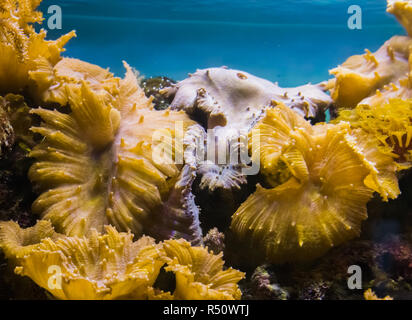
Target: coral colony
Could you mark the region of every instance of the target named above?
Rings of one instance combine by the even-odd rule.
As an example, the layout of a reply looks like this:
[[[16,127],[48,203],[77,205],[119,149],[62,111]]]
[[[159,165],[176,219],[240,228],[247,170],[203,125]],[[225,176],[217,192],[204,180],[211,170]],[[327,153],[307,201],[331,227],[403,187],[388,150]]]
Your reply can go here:
[[[242,71],[219,68],[200,70],[178,84],[168,80],[155,92],[149,89],[125,61],[125,78],[116,78],[109,71],[83,61],[62,56],[65,44],[76,35],[72,32],[54,41],[46,40],[46,31],[35,32],[34,25],[42,22],[42,14],[36,10],[40,0],[4,0],[0,6],[0,157],[16,171],[9,177],[3,165],[0,186],[6,188],[8,179],[28,177],[31,200],[24,196],[8,211],[0,214],[0,247],[9,267],[0,269],[1,285],[13,288],[21,276],[31,278],[25,284],[47,293],[48,298],[67,299],[223,299],[250,299],[324,298],[333,281],[322,270],[322,261],[362,261],[376,261],[383,251],[404,268],[397,275],[412,280],[411,261],[405,253],[409,247],[402,238],[380,247],[357,241],[372,202],[382,203],[399,197],[401,193],[398,181],[412,165],[412,6],[408,1],[389,1],[388,9],[406,29],[410,36],[394,36],[376,52],[352,57],[330,72],[335,78],[320,84],[287,89]],[[316,266],[312,282],[289,292],[281,286],[283,275],[276,270],[286,263],[293,269],[303,263]],[[214,223],[213,216],[199,204],[208,195],[224,203],[233,201],[234,210],[223,213],[230,223]],[[367,299],[379,299],[372,288],[382,288],[382,274],[371,280],[363,296]],[[246,261],[235,247],[241,244],[252,261]],[[323,124],[326,110],[332,110],[332,121]],[[337,262],[336,281],[343,274]],[[163,105],[155,109],[154,99]],[[16,197],[8,189],[5,196]]]

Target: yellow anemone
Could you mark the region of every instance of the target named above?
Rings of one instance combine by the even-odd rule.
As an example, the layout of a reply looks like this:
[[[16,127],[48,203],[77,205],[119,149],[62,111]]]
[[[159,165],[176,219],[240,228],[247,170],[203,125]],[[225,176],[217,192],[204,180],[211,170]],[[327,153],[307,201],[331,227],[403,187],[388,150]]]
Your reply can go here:
[[[263,248],[267,260],[276,263],[311,260],[321,255],[331,248],[359,235],[361,222],[367,218],[366,204],[370,199],[374,190],[380,192],[383,198],[394,197],[399,194],[395,173],[396,169],[390,158],[379,153],[370,144],[358,143],[359,136],[350,131],[349,124],[331,125],[322,124],[312,127],[287,107],[280,105],[275,109],[268,110],[266,115],[255,128],[260,130],[260,149],[255,148],[254,159],[261,159],[261,172],[265,179],[263,186],[258,185],[257,191],[248,198],[232,217],[232,229],[243,239],[251,239],[251,245]],[[279,179],[280,171],[288,171],[281,175],[283,179]],[[383,187],[379,182],[389,180]],[[378,164],[382,171],[377,169]]]

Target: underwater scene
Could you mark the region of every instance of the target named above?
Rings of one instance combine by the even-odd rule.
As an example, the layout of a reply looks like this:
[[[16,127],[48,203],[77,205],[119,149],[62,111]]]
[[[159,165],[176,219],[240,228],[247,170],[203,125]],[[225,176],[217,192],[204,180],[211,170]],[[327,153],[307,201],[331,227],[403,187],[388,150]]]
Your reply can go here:
[[[187,0],[173,1],[159,0],[0,0],[0,300],[412,300],[412,0],[299,0]]]

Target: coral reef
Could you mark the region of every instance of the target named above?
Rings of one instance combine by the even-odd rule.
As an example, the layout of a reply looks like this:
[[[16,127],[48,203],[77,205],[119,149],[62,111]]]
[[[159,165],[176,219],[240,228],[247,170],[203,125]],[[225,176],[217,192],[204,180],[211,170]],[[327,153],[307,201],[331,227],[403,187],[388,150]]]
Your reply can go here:
[[[367,104],[372,107],[384,103],[388,103],[390,99],[396,98],[401,99],[409,99],[412,97],[411,86],[411,59],[410,61],[411,53],[410,49],[412,42],[411,36],[412,6],[408,1],[388,0],[388,12],[394,14],[407,31],[410,37],[400,36],[395,36],[388,40],[375,54],[366,49],[366,54],[353,56],[340,66],[329,72],[335,76],[334,80],[329,81],[328,85],[333,99],[338,108],[344,108],[348,109],[356,107],[359,104]]]
[[[239,128],[249,128],[255,119],[260,115],[264,108],[274,103],[282,103],[293,109],[306,118],[315,117],[318,112],[326,110],[331,102],[330,98],[324,91],[321,85],[307,85],[300,87],[283,89],[275,84],[242,71],[223,68],[212,68],[199,70],[188,78],[165,90],[165,94],[174,96],[171,109],[182,109],[189,113],[201,112],[206,117],[208,130],[220,126],[235,126]]]
[[[407,299],[412,297],[411,175],[412,63],[412,7],[409,1],[389,0],[388,9],[406,29],[410,36],[394,36],[376,52],[352,57],[331,72],[336,79],[316,85],[286,88],[239,70],[212,68],[200,70],[178,84],[166,77],[144,78],[125,62],[126,74],[124,78],[115,77],[109,70],[77,59],[62,56],[66,42],[76,34],[72,32],[55,41],[47,40],[45,30],[37,32],[35,27],[42,22],[42,14],[36,10],[41,0],[5,0],[0,5],[0,219],[0,249],[0,298],[99,299],[231,300],[242,299],[284,300],[293,299]],[[362,268],[362,290],[348,289],[348,268],[351,264]],[[330,123],[318,123],[330,109],[332,116]]]
[[[106,227],[107,234],[99,235],[95,230],[90,234],[90,238],[74,238],[56,237],[50,223],[42,221],[33,228],[26,230],[19,230],[17,225],[7,224],[2,224],[0,242],[7,258],[15,260],[16,267],[15,272],[19,275],[29,277],[41,287],[47,290],[55,297],[59,299],[112,299],[121,298],[137,291],[144,298],[148,286],[152,285],[162,264],[160,257],[160,250],[154,243],[153,239],[143,237],[134,243],[132,234],[119,233],[112,227]],[[52,267],[59,268],[52,272],[57,272],[61,280],[50,278],[50,271]],[[15,234],[15,238],[10,237]]]
[[[119,96],[119,78],[115,78],[112,73],[107,70],[100,67],[77,59],[67,58],[63,58],[54,66],[46,66],[42,69],[32,73],[32,77],[36,80],[37,85],[41,90],[41,102],[50,104],[53,103],[63,106],[67,105],[69,101],[70,90],[80,87],[83,83],[87,84],[93,92],[100,94],[109,94],[115,97]],[[131,69],[129,73],[133,73]]]
[[[410,53],[409,48],[412,43],[411,39],[407,37],[395,36],[386,42],[375,54],[367,50],[366,54],[353,56],[340,66],[330,71],[336,78],[335,80],[330,82],[331,88],[331,95],[336,104],[340,108],[353,108],[364,99],[376,93],[376,91],[391,83],[395,83],[409,72],[409,59]]]

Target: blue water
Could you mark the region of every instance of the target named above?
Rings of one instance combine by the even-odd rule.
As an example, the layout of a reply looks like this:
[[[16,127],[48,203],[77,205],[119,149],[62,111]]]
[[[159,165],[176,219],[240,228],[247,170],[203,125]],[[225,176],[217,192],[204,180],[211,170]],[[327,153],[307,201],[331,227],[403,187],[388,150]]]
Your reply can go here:
[[[41,7],[47,19],[47,6],[56,4],[61,6],[63,11],[63,30],[49,31],[49,38],[54,38],[73,29],[77,31],[78,37],[69,43],[65,55],[82,59],[109,69],[117,75],[123,75],[122,60],[126,61],[146,76],[164,75],[179,80],[186,78],[187,74],[199,68],[225,66],[243,70],[279,83],[283,86],[295,86],[309,82],[316,83],[329,78],[328,70],[343,62],[350,55],[363,53],[365,48],[375,51],[385,41],[394,34],[406,34],[393,17],[385,12],[386,0],[318,0],[314,1],[294,0],[285,1],[279,0],[118,0],[44,0]],[[347,10],[351,4],[361,5],[363,15],[363,30],[350,30],[347,26],[348,15]]]

